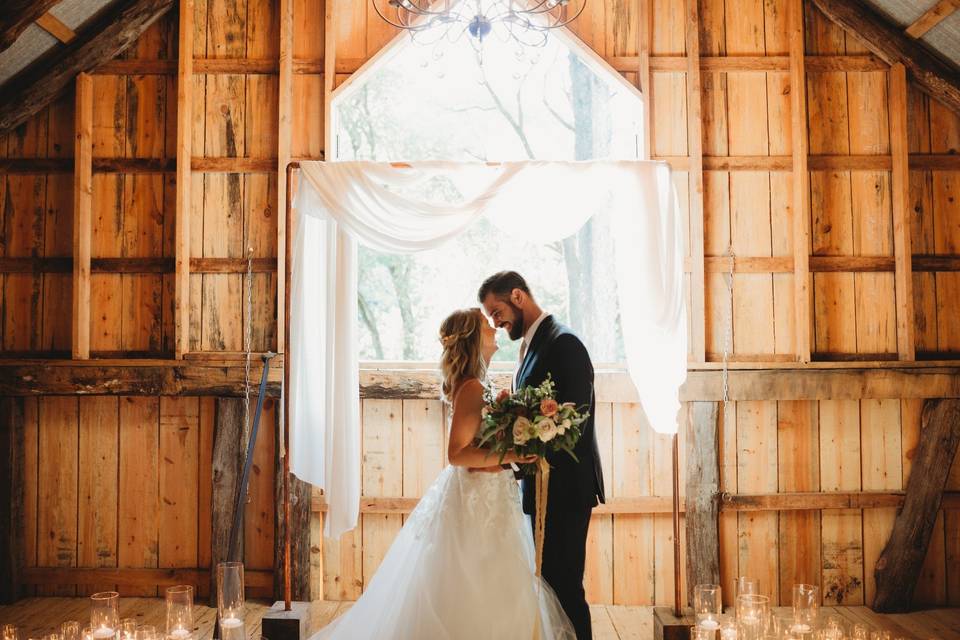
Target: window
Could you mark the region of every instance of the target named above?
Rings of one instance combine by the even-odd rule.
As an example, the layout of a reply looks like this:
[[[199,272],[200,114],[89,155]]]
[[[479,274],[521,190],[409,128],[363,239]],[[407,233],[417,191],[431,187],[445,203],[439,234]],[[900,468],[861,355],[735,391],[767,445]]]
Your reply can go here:
[[[466,39],[433,47],[419,46],[404,35],[380,58],[336,95],[331,109],[338,160],[410,161],[435,160],[469,161],[633,159],[640,156],[643,106],[638,91],[567,35],[554,32],[543,48],[524,49],[490,40],[484,46],[482,64]],[[476,306],[476,290],[485,277],[500,269],[515,269],[526,277],[539,303],[582,336],[596,362],[617,363],[624,360],[612,259],[613,250],[608,219],[602,213],[591,218],[576,234],[560,242],[544,245],[508,236],[484,219],[442,248],[411,255],[387,255],[361,246],[359,279],[360,355],[362,360],[435,361],[440,354],[437,331],[442,318],[454,308]],[[456,186],[440,178],[419,187],[441,202],[455,202],[460,196]],[[503,338],[494,361],[516,361],[519,345]]]

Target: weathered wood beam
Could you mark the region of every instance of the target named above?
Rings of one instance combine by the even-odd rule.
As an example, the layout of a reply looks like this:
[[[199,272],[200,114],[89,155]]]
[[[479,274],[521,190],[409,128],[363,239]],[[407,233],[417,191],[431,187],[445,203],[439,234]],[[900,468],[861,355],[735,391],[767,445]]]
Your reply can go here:
[[[192,114],[194,18],[194,0],[180,0],[177,90],[177,103],[178,107],[176,150],[176,189],[174,254],[175,258],[174,349],[177,358],[182,358],[190,349],[190,253],[191,249],[190,234],[192,169],[191,158],[193,129]]]
[[[76,33],[49,11],[41,16],[36,21],[37,25],[64,44],[68,44],[76,38]]]
[[[715,497],[718,512],[758,512],[860,509],[873,508],[898,508],[904,504],[904,492],[808,492],[765,494],[723,494]],[[596,506],[592,513],[596,516],[612,515],[667,514],[672,513],[672,496],[645,496],[632,498],[608,498],[606,503]],[[388,497],[360,497],[360,514],[408,514],[416,507],[420,498]],[[960,492],[949,492],[944,494],[942,509],[960,509]],[[312,499],[312,512],[317,513],[327,512],[327,502],[320,496]],[[681,512],[687,513],[687,505],[681,500]]]
[[[291,594],[294,601],[310,601],[310,525],[312,505],[311,498],[312,487],[291,473],[289,478],[290,500],[290,538],[291,542],[290,561]],[[282,429],[277,429],[275,437],[275,523],[274,584],[274,600],[283,600],[284,596],[285,557],[284,548],[285,537],[283,493],[283,472],[282,455],[285,446]]]
[[[90,358],[91,299],[92,192],[93,188],[92,163],[93,109],[93,79],[88,73],[79,73],[76,78],[75,115],[75,144],[73,249],[72,330],[72,353],[74,359],[86,359]]]
[[[822,400],[912,398],[960,398],[960,367],[948,367],[862,368],[735,370],[729,372],[729,398],[734,401],[747,400]],[[718,371],[689,371],[685,385],[681,386],[680,397],[683,401],[723,399],[722,374]]]
[[[960,113],[960,73],[887,21],[867,4],[856,0],[813,0],[814,4],[831,20],[862,42],[864,46],[888,64],[902,63],[910,73],[911,77],[920,89],[955,112]]]
[[[794,278],[794,355],[799,362],[807,362],[811,359],[810,302],[810,283],[811,279],[809,262],[810,246],[810,192],[809,187],[807,114],[803,0],[788,0],[789,57],[790,65],[792,165],[793,174],[791,199],[792,211]]]
[[[890,126],[890,141],[892,164],[891,179],[893,230],[895,265],[895,292],[898,356],[900,360],[910,361],[915,359],[915,320],[913,298],[912,248],[910,216],[912,212],[910,193],[908,110],[908,91],[905,67],[899,63],[891,65],[888,96],[888,111]]]
[[[903,508],[898,513],[889,539],[875,566],[876,594],[872,607],[874,611],[885,613],[905,612],[910,610],[914,593],[941,505],[944,489],[957,453],[960,448],[960,399],[926,401],[922,414],[920,440],[908,480]]]
[[[284,274],[286,254],[286,208],[287,198],[293,195],[286,192],[286,169],[292,155],[293,92],[293,43],[294,23],[293,0],[280,0],[279,76],[278,81],[278,135],[277,139],[278,153],[276,166],[277,194],[277,246],[275,265],[277,274]],[[286,323],[281,320],[276,323],[276,353],[284,353]],[[278,277],[277,282],[276,309],[285,310],[286,286],[285,278]]]
[[[25,439],[24,410],[24,398],[2,397],[0,401],[0,604],[12,604],[22,595],[22,566],[25,555],[24,540],[24,477],[25,461],[23,444]]]
[[[11,80],[5,88],[0,106],[0,132],[7,131],[20,124],[56,98],[80,72],[88,72],[103,62],[112,59],[136,41],[148,27],[171,8],[174,0],[127,0],[108,10],[105,14],[56,55],[26,70]]]
[[[689,230],[692,265],[690,280],[692,341],[692,356],[695,361],[704,361],[706,356],[706,322],[704,258],[705,252],[704,227],[704,194],[701,80],[700,57],[700,25],[698,0],[685,0],[686,88],[686,108],[689,164],[688,171]]]
[[[938,24],[957,10],[960,6],[960,1],[956,0],[940,0],[913,23],[905,29],[906,35],[914,39],[920,38]]]
[[[123,590],[126,587],[163,587],[186,584],[198,587],[209,583],[212,572],[206,568],[93,568],[56,567],[33,567],[22,569],[22,584],[47,586],[66,585],[94,585],[115,584]],[[267,570],[245,569],[244,576],[246,588],[270,587],[273,581],[272,572]]]
[[[216,403],[212,466],[211,555],[213,568],[219,563],[238,559],[230,555],[229,542],[231,529],[234,519],[234,510],[242,476],[245,449],[244,436],[244,398],[217,398]],[[212,571],[210,577],[210,606],[216,607],[216,575]],[[243,528],[241,527],[238,539],[239,559],[243,558]]]
[[[700,584],[720,584],[719,545],[720,482],[719,478],[718,439],[719,402],[692,402],[689,407],[690,418],[686,435],[686,453],[685,521],[687,544],[687,599],[692,602],[693,586]]]
[[[23,31],[42,16],[51,8],[59,2],[59,0],[9,0],[5,4],[0,22],[0,52],[5,50],[14,43]]]
[[[135,361],[123,365],[94,363],[90,360],[81,364],[60,361],[6,362],[0,361],[0,396],[81,395],[173,395],[199,396],[208,395],[240,397],[244,394],[244,367],[242,361],[229,365],[215,364],[190,364],[171,360],[172,365],[140,364]],[[268,395],[276,397],[280,394],[281,370],[271,367],[267,390]],[[258,376],[261,370],[254,364],[251,375]]]
[[[721,511],[751,512],[756,511],[790,511],[885,508],[899,508],[904,504],[905,492],[868,492],[807,492],[764,494],[722,494]],[[960,492],[944,493],[943,509],[960,507]]]

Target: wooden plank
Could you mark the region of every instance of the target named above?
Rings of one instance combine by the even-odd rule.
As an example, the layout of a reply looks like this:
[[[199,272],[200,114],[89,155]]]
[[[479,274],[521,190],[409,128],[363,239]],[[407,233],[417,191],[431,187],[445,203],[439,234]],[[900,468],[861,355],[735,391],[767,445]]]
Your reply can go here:
[[[310,550],[311,500],[311,486],[291,473],[289,478],[290,500],[290,581],[293,600],[304,601],[309,599],[311,590],[310,580],[311,554]],[[275,449],[276,457],[274,462],[275,476],[274,486],[275,492],[274,571],[273,596],[275,600],[283,598],[284,590],[285,530],[283,496],[283,465],[281,456],[284,452],[283,429],[277,428],[276,433]],[[356,591],[350,591],[350,600],[359,598],[359,582]],[[359,537],[359,532],[355,531],[344,535]],[[359,541],[356,547],[358,565],[360,548]]]
[[[403,411],[402,400],[363,400],[362,473],[362,494],[366,496],[397,495],[402,493],[403,476],[402,451],[403,425]],[[376,514],[364,514],[362,525],[363,563],[364,588],[368,585],[394,537],[403,524],[400,515]]]
[[[654,572],[654,525],[652,516],[636,515],[615,515],[613,521],[614,578],[613,597],[615,604],[653,604],[655,591]],[[644,424],[641,408],[636,404],[622,404],[613,406],[613,450],[611,476],[611,498],[634,497],[653,494],[651,437],[649,427]]]
[[[26,493],[24,480],[26,471],[25,428],[24,399],[5,397],[0,399],[0,460],[4,460],[0,472],[0,485],[3,489],[0,499],[0,574],[3,578],[0,582],[0,604],[10,604],[16,602],[23,594],[21,575],[25,562],[25,503]]]
[[[23,579],[24,584],[41,585],[85,585],[114,584],[118,586],[122,593],[128,593],[184,584],[197,586],[209,582],[211,572],[208,568],[42,568],[25,568]],[[272,572],[257,570],[244,571],[246,586],[258,588],[269,587],[273,580]],[[83,598],[84,608],[88,607],[89,599]],[[163,603],[162,599],[150,598],[150,601]],[[51,600],[47,599],[45,606],[49,606]],[[195,602],[195,607],[201,606],[201,602]]]
[[[738,402],[737,413],[737,491],[776,491],[777,484],[777,403],[770,401]],[[738,513],[739,573],[759,580],[760,592],[771,597],[771,603],[779,602],[778,558],[778,523],[776,513]]]
[[[794,352],[799,362],[809,362],[811,349],[810,326],[810,278],[808,265],[810,250],[810,192],[809,173],[807,169],[808,154],[806,76],[804,65],[804,20],[802,0],[789,0],[788,8],[790,61],[791,111],[791,141],[793,169],[791,202],[793,219],[794,295]]]
[[[902,486],[901,462],[902,458],[900,400],[863,400],[861,404],[861,436],[862,482],[864,490],[900,490]],[[872,570],[892,529],[896,508],[875,508],[863,510],[863,535],[865,578],[865,602],[872,602],[875,595],[875,583]]]
[[[159,492],[160,498],[158,566],[162,568],[198,567],[199,457],[200,450],[199,399],[161,397],[159,409]]]
[[[692,602],[692,586],[700,584],[720,584],[719,532],[718,527],[720,485],[718,455],[718,431],[719,409],[718,403],[695,402],[690,405],[690,419],[686,438],[687,450],[685,518],[687,546],[687,571],[688,601]]]
[[[960,6],[957,0],[940,0],[926,11],[916,20],[905,29],[905,34],[911,38],[918,39],[920,38],[946,18],[953,14]]]
[[[908,126],[907,117],[907,84],[905,67],[899,63],[891,66],[889,98],[890,140],[893,168],[891,176],[892,188],[893,229],[894,251],[896,262],[896,305],[898,355],[901,360],[914,360],[915,354],[912,259],[911,234],[909,214],[911,210],[910,191]]]
[[[78,406],[76,398],[51,397],[40,400],[39,428],[38,525],[38,565],[50,567],[74,567],[77,563]],[[71,586],[50,590],[46,595],[74,595],[75,591]]]
[[[332,1],[324,1],[324,24],[323,28],[324,40],[324,66],[323,81],[324,85],[323,134],[323,148],[325,157],[332,160],[336,160],[335,154],[331,148],[331,141],[333,140],[331,104],[334,90],[336,86],[336,65],[338,32],[336,28],[338,25],[337,20],[336,3]]]
[[[154,397],[123,397],[119,399],[120,409],[119,462],[118,568],[158,568],[160,496],[159,491],[159,399]],[[130,587],[124,593],[130,595],[156,596],[157,592],[156,582],[139,588]]]
[[[585,594],[588,602],[609,604],[613,602],[614,568],[613,515],[595,510],[588,529],[587,548],[584,581]],[[604,471],[605,493],[607,502],[614,500],[609,489],[612,477],[613,407],[611,403],[600,403],[595,406],[594,419],[594,428],[600,454],[601,467]],[[597,505],[603,507],[608,505]]]
[[[820,487],[820,453],[818,407],[816,401],[783,401],[778,403],[778,486],[780,492],[817,492]],[[779,573],[781,601],[786,602],[785,594],[790,593],[793,584],[821,584],[821,546],[821,515],[817,510],[781,511],[779,518]],[[806,493],[813,500],[825,497],[818,493]],[[777,497],[792,497],[792,494],[778,494]]]
[[[243,399],[238,398],[218,398],[216,409],[216,423],[214,437],[212,472],[211,547],[212,567],[221,562],[240,559],[244,545],[244,531],[242,518],[235,549],[229,549],[230,532],[234,521],[234,509],[240,486],[245,451]],[[216,601],[216,590],[215,575],[211,575],[210,592],[211,607]]]
[[[920,443],[913,463],[914,469],[925,469],[923,474],[912,473],[908,480],[904,506],[897,516],[888,542],[880,556],[875,570],[877,593],[872,609],[879,612],[908,611],[917,579],[933,531],[950,467],[960,448],[960,400],[930,400],[924,405]]]
[[[68,44],[76,38],[76,33],[53,14],[48,11],[36,19],[36,24],[58,40],[64,44]]]
[[[273,537],[275,530],[275,489],[274,485],[276,474],[273,467],[276,459],[275,445],[279,414],[277,398],[265,398],[259,432],[253,458],[245,508],[244,525],[245,529],[244,540],[243,559],[245,566],[253,569],[272,570],[274,565],[274,553],[276,546]],[[257,400],[257,396],[252,393],[250,411],[251,428]],[[272,597],[272,584],[270,588],[250,595],[265,597]]]
[[[275,247],[286,248],[286,203],[291,194],[286,194],[286,168],[291,159],[293,142],[292,138],[293,124],[293,41],[294,23],[293,0],[280,0],[280,39],[278,103],[278,151],[276,180],[279,185],[276,212],[277,227]],[[276,345],[273,349],[278,353],[283,353],[285,342],[285,323],[277,321],[276,326]],[[276,295],[276,309],[285,309],[285,279],[278,277]],[[286,254],[285,250],[276,250],[276,274],[284,274]]]
[[[115,57],[133,43],[150,25],[171,8],[174,0],[132,0],[110,8],[96,18],[71,45],[66,46],[63,51],[44,62],[31,74],[22,74],[5,88],[5,95],[0,106],[0,131],[5,131],[17,126],[54,100],[79,72],[88,71],[102,62]]]
[[[960,82],[955,71],[930,52],[883,19],[874,9],[865,7],[860,3],[853,0],[814,0],[814,4],[830,19],[855,37],[865,47],[889,64],[903,63],[920,89],[956,112],[960,112]]]
[[[193,91],[194,85],[193,70],[194,16],[194,0],[180,0],[179,25],[179,56],[177,82],[177,133],[176,154],[177,162],[176,185],[175,255],[176,266],[175,289],[175,354],[179,359],[190,350],[190,218],[192,197],[191,156],[193,133]]]
[[[39,398],[29,398],[24,403],[24,436],[23,440],[24,456],[24,471],[22,478],[24,499],[23,506],[23,564],[25,568],[38,566],[38,527],[39,493],[38,489],[39,475]],[[32,594],[32,590],[27,590],[26,594]]]
[[[197,564],[203,567],[212,567],[212,519],[213,487],[213,451],[216,426],[216,398],[208,396],[199,398],[198,435],[198,475]],[[201,581],[197,596],[205,597],[209,595],[208,589],[209,581]]]
[[[691,278],[691,313],[693,332],[691,344],[693,360],[704,361],[706,357],[705,327],[706,323],[704,291],[705,286],[704,253],[703,164],[701,110],[701,84],[699,58],[699,9],[697,0],[686,0],[684,25],[687,63],[686,76],[686,94],[689,166],[688,179],[690,218],[689,230],[691,259],[693,264]]]
[[[864,573],[863,561],[862,518],[859,510],[832,510],[821,515],[822,537],[821,565],[822,575],[822,593],[824,604],[862,604]],[[861,464],[860,409],[858,401],[820,401],[820,474],[821,490],[834,491],[859,491],[861,487]]]
[[[80,461],[78,492],[79,496],[78,515],[78,565],[88,568],[117,568],[118,535],[119,419],[119,403],[116,397],[99,396],[79,399],[79,442],[78,457]],[[105,582],[96,585],[78,586],[78,593],[92,593],[98,590],[115,590],[116,584]]]

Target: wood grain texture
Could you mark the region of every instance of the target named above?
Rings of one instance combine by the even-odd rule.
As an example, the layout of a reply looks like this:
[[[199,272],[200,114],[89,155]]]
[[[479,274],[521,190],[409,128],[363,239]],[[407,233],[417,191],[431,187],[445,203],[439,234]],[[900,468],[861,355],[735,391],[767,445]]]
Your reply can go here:
[[[913,593],[937,517],[950,466],[960,448],[960,400],[931,400],[924,405],[919,446],[913,464],[915,469],[923,469],[924,473],[912,473],[907,482],[907,493],[903,509],[897,515],[890,537],[876,564],[876,596],[872,604],[874,610],[880,612],[908,611],[911,605]]]
[[[75,359],[89,359],[90,345],[90,274],[93,188],[92,179],[92,142],[94,94],[93,78],[85,73],[79,73],[76,82],[76,125],[75,146],[73,250],[73,329],[72,352]]]
[[[174,0],[129,0],[105,12],[57,56],[50,59],[32,73],[21,75],[5,89],[5,97],[0,103],[0,132],[12,129],[53,101],[78,73],[88,71],[125,50],[131,44],[155,21],[171,8]]]
[[[692,586],[700,584],[720,584],[720,569],[718,524],[720,483],[718,457],[718,431],[719,403],[690,403],[690,418],[685,440],[687,446],[685,518],[687,549],[687,569],[688,601],[692,602]]]
[[[25,490],[24,475],[26,471],[26,462],[24,442],[25,430],[24,398],[0,397],[0,459],[3,463],[0,473],[0,485],[3,489],[0,495],[0,559],[0,572],[4,577],[0,582],[0,604],[10,604],[17,601],[23,593],[21,574],[25,559],[24,535],[26,530],[25,523]]]
[[[38,1],[26,0],[17,0],[7,3],[3,18],[0,22],[0,53],[12,45],[26,28],[42,16],[53,6],[57,4],[58,0],[42,0]]]
[[[190,233],[192,193],[191,159],[192,153],[193,129],[194,79],[192,70],[194,50],[194,0],[180,0],[179,23],[179,55],[177,81],[176,193],[176,234],[174,255],[176,264],[174,319],[175,331],[175,353],[179,358],[190,349],[190,270],[191,244]]]
[[[211,553],[211,567],[221,562],[238,560],[243,558],[244,536],[243,520],[241,516],[236,548],[229,549],[230,534],[234,521],[236,500],[239,492],[245,452],[243,399],[238,398],[222,398],[217,400],[212,464]],[[211,606],[216,603],[216,576],[211,574],[210,593]]]

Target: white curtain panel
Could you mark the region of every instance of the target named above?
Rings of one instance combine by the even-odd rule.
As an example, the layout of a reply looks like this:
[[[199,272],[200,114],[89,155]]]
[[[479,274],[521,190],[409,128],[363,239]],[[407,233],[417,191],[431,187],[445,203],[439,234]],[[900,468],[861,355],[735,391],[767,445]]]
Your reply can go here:
[[[649,422],[658,433],[675,433],[679,424],[679,388],[686,376],[687,334],[683,288],[683,231],[669,167],[665,163],[644,161],[579,162],[532,162],[494,164],[425,162],[401,166],[370,162],[303,162],[296,200],[295,243],[292,270],[290,357],[291,469],[299,478],[324,489],[329,504],[324,534],[335,537],[355,527],[359,516],[360,485],[359,363],[357,341],[357,241],[384,252],[410,253],[433,248],[457,236],[483,215],[504,231],[534,242],[550,243],[573,234],[595,213],[609,210],[612,215],[618,296],[628,369]],[[465,198],[455,205],[424,200],[413,186],[441,175],[450,180]]]

